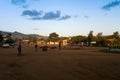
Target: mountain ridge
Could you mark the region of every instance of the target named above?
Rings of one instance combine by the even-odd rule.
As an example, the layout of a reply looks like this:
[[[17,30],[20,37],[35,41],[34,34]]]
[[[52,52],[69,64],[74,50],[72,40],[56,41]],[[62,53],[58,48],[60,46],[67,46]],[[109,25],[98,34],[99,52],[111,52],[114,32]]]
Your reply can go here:
[[[31,37],[29,36],[36,37],[39,39],[43,38],[47,38],[47,36],[43,36],[38,34],[26,34],[16,31],[13,32],[3,31],[0,30],[0,33],[4,36],[5,36],[9,33],[11,33],[13,38],[15,39],[16,38],[21,39],[25,39]]]

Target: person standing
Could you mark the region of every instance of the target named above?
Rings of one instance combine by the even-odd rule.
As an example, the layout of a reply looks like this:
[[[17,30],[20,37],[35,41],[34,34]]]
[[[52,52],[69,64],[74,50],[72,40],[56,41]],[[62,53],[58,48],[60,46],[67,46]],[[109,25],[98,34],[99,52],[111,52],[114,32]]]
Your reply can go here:
[[[36,53],[38,50],[38,46],[39,45],[35,44],[35,49]]]
[[[59,42],[59,50],[61,50],[61,42]]]
[[[18,48],[18,56],[21,56],[22,55],[21,50],[22,47],[21,44],[19,44],[17,50]]]

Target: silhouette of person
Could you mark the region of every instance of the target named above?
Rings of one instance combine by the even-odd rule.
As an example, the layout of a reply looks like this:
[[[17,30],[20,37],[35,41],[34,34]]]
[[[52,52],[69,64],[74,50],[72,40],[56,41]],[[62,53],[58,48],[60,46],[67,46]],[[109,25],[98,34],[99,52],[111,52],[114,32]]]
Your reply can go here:
[[[42,49],[42,51],[47,51],[48,46],[46,45],[48,44],[45,44]]]
[[[35,44],[35,49],[36,53],[38,50],[38,46],[39,45]]]
[[[18,56],[21,56],[22,55],[21,50],[21,46],[22,48],[21,44],[19,44],[17,50],[18,48]]]
[[[61,42],[59,42],[59,50],[61,50]]]

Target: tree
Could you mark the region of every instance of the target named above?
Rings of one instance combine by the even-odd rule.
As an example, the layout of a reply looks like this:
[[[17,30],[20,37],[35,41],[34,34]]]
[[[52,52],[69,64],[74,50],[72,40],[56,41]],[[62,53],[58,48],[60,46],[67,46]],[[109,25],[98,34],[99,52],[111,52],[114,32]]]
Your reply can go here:
[[[37,38],[36,36],[31,36],[30,34],[29,38],[30,42],[32,42],[36,43],[38,39]]]
[[[105,42],[102,36],[102,32],[101,32],[97,34],[96,39],[96,46],[105,46]]]
[[[119,32],[117,31],[113,33],[113,37],[117,39],[119,39]]]
[[[50,34],[49,37],[49,41],[53,41],[54,42],[58,40],[59,40],[59,35],[56,33],[54,32]]]
[[[9,39],[13,38],[11,36],[13,35],[11,33],[7,33],[7,34],[6,38]]]
[[[14,41],[11,37],[11,39],[8,39],[4,42],[7,43],[11,44],[15,43],[15,39]]]
[[[3,36],[0,32],[0,47],[2,45],[3,37]]]
[[[93,31],[90,31],[88,35],[88,46],[92,45],[91,44],[91,42],[93,38]]]
[[[97,37],[102,37],[102,32],[101,32],[97,34]]]
[[[8,33],[6,37],[7,38],[5,42],[6,43],[10,44],[10,45],[14,43],[16,42],[14,41],[16,40],[12,39],[12,34],[10,33]]]
[[[84,36],[74,36],[71,38],[71,42],[77,44],[83,42],[84,42],[86,37]]]

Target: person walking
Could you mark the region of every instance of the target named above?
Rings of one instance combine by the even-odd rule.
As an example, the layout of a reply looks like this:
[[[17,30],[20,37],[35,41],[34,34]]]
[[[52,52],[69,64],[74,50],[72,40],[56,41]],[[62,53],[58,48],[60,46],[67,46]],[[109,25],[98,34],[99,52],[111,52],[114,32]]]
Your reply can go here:
[[[21,50],[22,47],[21,44],[19,44],[17,50],[18,48],[18,56],[21,56],[22,55]]]
[[[61,50],[61,42],[59,42],[59,50]]]
[[[38,50],[38,46],[39,45],[35,44],[35,52],[39,51]]]

